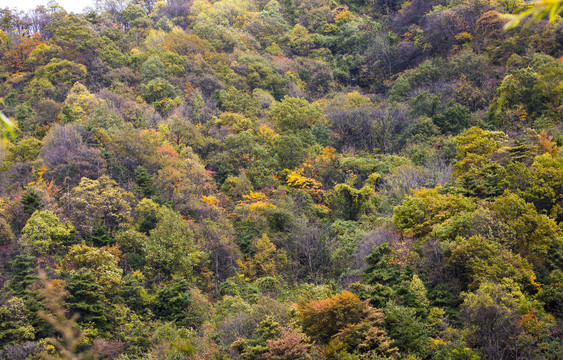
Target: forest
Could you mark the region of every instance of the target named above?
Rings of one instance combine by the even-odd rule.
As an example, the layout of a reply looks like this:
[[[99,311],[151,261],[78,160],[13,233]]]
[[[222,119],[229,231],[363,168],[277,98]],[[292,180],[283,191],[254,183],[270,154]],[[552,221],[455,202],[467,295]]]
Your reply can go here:
[[[26,12],[11,8],[0,9],[0,109],[4,125],[0,127],[0,360],[144,359],[153,360],[426,360],[563,360],[563,24],[560,0],[544,0],[544,9],[520,0],[99,0],[80,14],[68,12],[54,1]]]

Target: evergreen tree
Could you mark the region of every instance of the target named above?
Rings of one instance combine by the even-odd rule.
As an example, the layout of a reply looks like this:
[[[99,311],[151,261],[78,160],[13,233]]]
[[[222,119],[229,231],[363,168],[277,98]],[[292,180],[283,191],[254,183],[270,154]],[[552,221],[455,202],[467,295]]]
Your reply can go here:
[[[146,168],[142,166],[138,166],[135,171],[135,182],[137,185],[136,189],[146,198],[150,198],[156,194],[156,189],[154,186],[153,178],[152,177]]]
[[[103,225],[99,225],[94,228],[91,233],[87,238],[93,245],[97,246],[101,246],[110,245],[114,243],[114,239],[110,236],[106,229]]]
[[[33,214],[36,210],[40,210],[44,207],[41,203],[42,198],[39,193],[37,193],[33,188],[28,188],[26,192],[22,196],[21,202],[23,205],[24,214],[25,213],[29,215]]]
[[[13,295],[21,298],[25,298],[26,291],[31,284],[37,279],[35,272],[35,258],[25,255],[17,255],[12,261],[10,265],[12,276],[9,285],[9,289],[12,291]]]
[[[168,320],[178,320],[184,315],[190,303],[189,286],[187,280],[182,277],[175,277],[171,283],[163,285],[157,292],[157,301],[156,314],[162,318]]]
[[[94,275],[90,271],[79,270],[72,272],[67,289],[69,292],[69,297],[66,302],[71,312],[80,314],[79,323],[85,324],[92,323],[99,329],[104,330],[109,330],[109,325],[108,320],[105,314],[105,307],[102,298],[100,287],[96,282]]]

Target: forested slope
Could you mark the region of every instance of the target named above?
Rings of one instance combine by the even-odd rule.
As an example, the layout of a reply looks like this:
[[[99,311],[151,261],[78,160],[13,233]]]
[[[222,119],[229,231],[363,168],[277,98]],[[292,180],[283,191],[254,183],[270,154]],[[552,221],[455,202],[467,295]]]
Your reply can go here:
[[[527,9],[522,0],[209,0],[128,1],[108,0],[81,14],[70,14],[53,2],[27,13],[0,9],[0,110],[16,124],[12,132],[4,128],[0,156],[0,359],[84,358],[121,359],[266,359],[270,360],[341,359],[563,359],[563,110],[563,21],[557,16],[504,29],[507,16]]]

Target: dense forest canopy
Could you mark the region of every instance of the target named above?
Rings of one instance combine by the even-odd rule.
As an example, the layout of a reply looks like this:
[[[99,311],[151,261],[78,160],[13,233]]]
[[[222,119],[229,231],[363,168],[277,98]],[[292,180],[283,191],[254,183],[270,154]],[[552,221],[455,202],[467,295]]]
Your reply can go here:
[[[0,110],[12,127],[3,127],[0,155],[0,359],[212,359],[321,360],[440,359],[444,360],[563,359],[563,60],[563,28],[558,1],[549,0],[536,9],[523,0],[97,0],[91,11],[72,15],[53,1],[26,13],[0,8]],[[537,19],[528,22],[512,16],[523,12]]]

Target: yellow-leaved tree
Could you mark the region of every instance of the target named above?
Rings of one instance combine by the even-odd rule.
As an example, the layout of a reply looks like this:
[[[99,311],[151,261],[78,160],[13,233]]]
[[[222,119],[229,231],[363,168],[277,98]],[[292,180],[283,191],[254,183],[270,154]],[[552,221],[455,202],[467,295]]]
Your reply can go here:
[[[253,242],[253,246],[255,250],[254,256],[250,257],[248,256],[243,260],[239,260],[238,263],[243,273],[248,280],[253,280],[265,276],[277,277],[281,271],[287,264],[287,257],[285,251],[282,249],[277,249],[275,245],[270,240],[266,234],[264,234]]]

